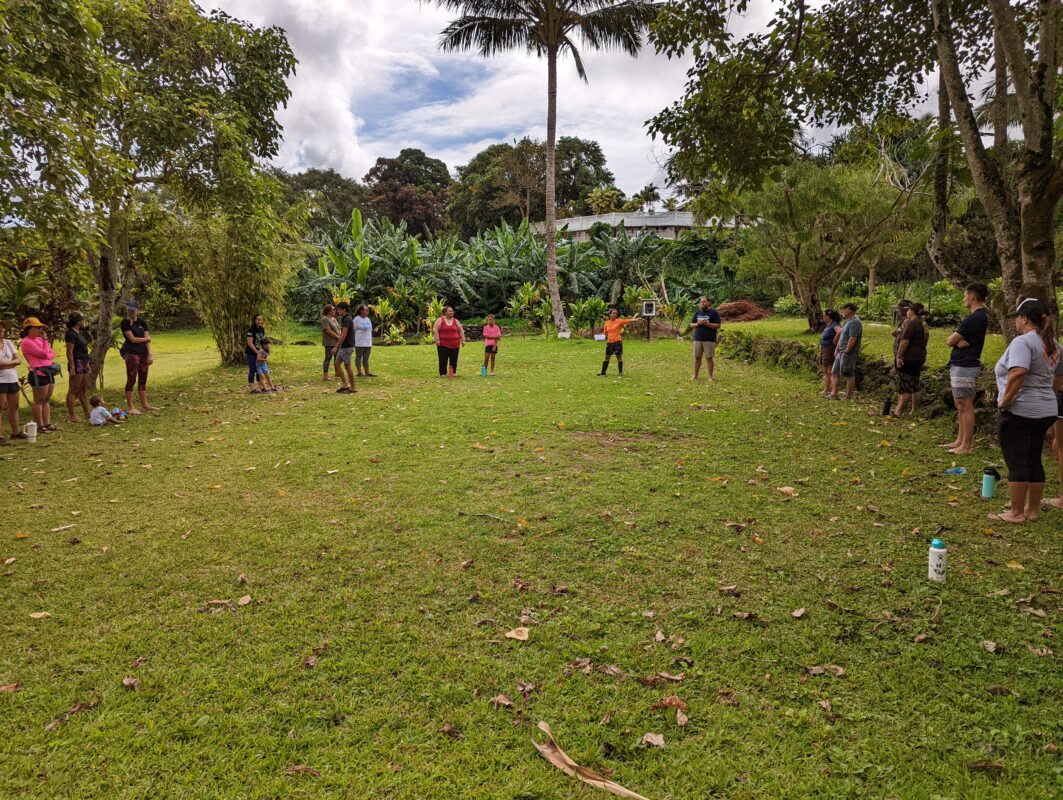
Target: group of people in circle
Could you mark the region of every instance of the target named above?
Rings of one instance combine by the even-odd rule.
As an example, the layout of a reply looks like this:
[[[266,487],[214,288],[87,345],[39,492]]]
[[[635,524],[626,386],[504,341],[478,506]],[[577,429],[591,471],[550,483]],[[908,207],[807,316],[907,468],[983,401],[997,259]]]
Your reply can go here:
[[[62,366],[52,346],[47,327],[37,316],[24,318],[20,329],[12,322],[0,321],[0,402],[10,430],[10,437],[0,436],[0,446],[31,437],[19,425],[19,400],[22,388],[18,370],[25,364],[25,383],[31,392],[30,411],[36,434],[51,434],[59,429],[52,421],[51,399],[58,379],[62,374]],[[91,424],[101,425],[116,421],[99,394],[88,395],[92,364],[84,315],[75,311],[67,316],[64,336],[68,389],[65,403],[69,424],[79,424],[78,408]],[[139,306],[134,300],[126,303],[126,313],[121,323],[122,344],[119,352],[125,363],[126,379],[124,392],[126,408],[121,415],[135,415],[154,410],[148,401],[147,384],[149,369],[153,361],[151,338],[147,323],[139,317]],[[20,331],[20,340],[17,347],[11,337]],[[139,401],[139,410],[134,400],[134,390]]]
[[[995,366],[994,377],[997,389],[997,432],[1008,475],[1010,506],[1001,513],[989,514],[992,520],[1017,524],[1036,521],[1040,515],[1046,479],[1042,453],[1048,433],[1054,428],[1054,445],[1063,484],[1063,355],[1053,314],[1047,304],[1035,298],[1025,298],[1007,316],[1014,324],[1016,334]],[[975,407],[982,368],[981,358],[990,322],[986,304],[989,289],[982,283],[972,283],[965,288],[964,305],[968,313],[946,342],[951,349],[949,364],[951,393],[957,414],[957,434],[954,440],[941,446],[953,455],[964,456],[974,453]],[[918,409],[922,387],[922,373],[926,367],[929,332],[922,303],[906,301],[900,305],[905,315],[894,332],[893,363],[897,377],[897,402],[890,412],[895,418]],[[827,309],[820,343],[824,385],[822,396],[839,400],[839,379],[846,378],[845,400],[852,398],[863,330],[855,304],[846,304],[840,313]],[[1051,507],[1063,509],[1063,494],[1046,502]]]

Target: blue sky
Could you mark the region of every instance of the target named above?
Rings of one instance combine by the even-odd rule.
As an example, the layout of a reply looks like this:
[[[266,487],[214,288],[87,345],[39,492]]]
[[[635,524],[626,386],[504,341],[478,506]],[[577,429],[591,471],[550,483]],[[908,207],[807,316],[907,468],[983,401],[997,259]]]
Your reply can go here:
[[[276,163],[287,169],[331,168],[359,180],[379,157],[392,156],[404,147],[419,147],[454,169],[487,145],[526,136],[545,138],[546,64],[529,53],[514,53],[486,60],[474,54],[443,54],[437,49],[438,36],[450,16],[433,5],[410,0],[214,0],[204,4],[258,24],[284,27],[300,64],[291,85],[292,99],[280,115],[286,133]],[[650,139],[643,123],[681,94],[687,65],[658,57],[649,48],[638,60],[616,53],[584,53],[590,83],[580,82],[570,61],[562,62],[559,72],[559,133],[598,140],[621,189],[630,194],[652,181],[663,185],[664,148]]]

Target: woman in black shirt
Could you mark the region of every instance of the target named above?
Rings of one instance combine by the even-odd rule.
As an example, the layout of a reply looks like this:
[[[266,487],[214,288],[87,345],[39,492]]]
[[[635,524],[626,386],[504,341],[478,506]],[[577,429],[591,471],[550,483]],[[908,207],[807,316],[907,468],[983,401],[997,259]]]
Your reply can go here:
[[[147,323],[139,318],[139,305],[134,301],[129,301],[126,306],[128,316],[121,322],[121,329],[124,341],[120,353],[125,361],[127,378],[125,386],[125,396],[128,413],[132,415],[138,415],[143,411],[155,410],[148,402],[146,387],[149,367],[153,362],[153,356]],[[137,388],[142,410],[137,410],[133,403],[133,393],[134,383]]]
[[[69,422],[74,423],[79,422],[76,412],[76,407],[79,402],[87,418],[91,409],[86,396],[90,370],[88,340],[83,330],[85,322],[83,316],[77,312],[72,312],[68,317],[65,338],[69,384],[66,400]]]

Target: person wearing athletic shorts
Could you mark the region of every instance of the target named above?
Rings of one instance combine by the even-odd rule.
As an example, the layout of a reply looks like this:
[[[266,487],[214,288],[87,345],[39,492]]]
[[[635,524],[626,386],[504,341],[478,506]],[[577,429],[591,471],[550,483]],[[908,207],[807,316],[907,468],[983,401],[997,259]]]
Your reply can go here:
[[[23,336],[20,347],[28,366],[27,381],[32,389],[33,399],[32,411],[34,421],[38,427],[38,433],[50,433],[58,429],[51,422],[51,414],[50,399],[54,390],[54,373],[52,369],[55,359],[55,354],[45,334],[45,327],[41,321],[35,317],[28,317],[23,324]]]
[[[502,335],[501,329],[496,323],[495,318],[493,314],[489,314],[486,319],[486,324],[483,329],[482,333],[485,344],[485,351],[483,369],[488,371],[492,377],[495,373],[495,366],[499,342]]]
[[[336,390],[336,393],[352,394],[357,392],[352,369],[352,356],[355,350],[356,335],[353,316],[348,302],[342,301],[335,306],[340,316],[340,336],[334,348],[338,368],[346,371],[347,383]]]
[[[69,422],[74,423],[80,422],[76,414],[76,405],[80,403],[87,419],[91,410],[87,394],[88,381],[91,368],[87,338],[83,332],[84,318],[79,312],[72,312],[68,317],[65,339],[69,385],[66,400]]]
[[[21,362],[18,356],[18,352],[13,343],[6,338],[8,325],[0,320],[0,406],[5,406],[12,439],[24,439],[28,437],[20,431],[18,415],[19,399],[19,385],[17,367]],[[8,443],[0,434],[0,446]]]
[[[846,390],[845,399],[850,400],[855,390],[855,378],[862,337],[862,322],[856,314],[857,306],[851,302],[842,307],[841,313],[844,321],[838,344],[838,349],[832,369],[831,390],[831,399],[837,400],[840,380],[843,377],[846,381]]]
[[[706,361],[708,381],[714,381],[714,357],[721,320],[719,313],[712,307],[708,297],[702,296],[699,301],[699,308],[695,312],[691,321],[693,329],[693,342],[694,370],[690,380],[696,381],[699,377],[703,356]]]
[[[608,319],[604,322],[603,326],[606,337],[606,348],[605,357],[599,376],[605,376],[611,357],[616,356],[617,360],[618,373],[622,378],[623,372],[623,346],[622,337],[624,328],[638,319],[632,318],[623,319],[619,317],[619,312],[615,309],[610,309],[608,313]]]
[[[974,407],[978,380],[982,370],[981,357],[989,325],[989,317],[984,304],[988,291],[984,283],[972,283],[966,287],[964,294],[964,305],[970,312],[945,342],[952,348],[949,364],[952,394],[957,413],[957,437],[951,442],[942,446],[951,453],[963,455],[972,453],[975,422]]]

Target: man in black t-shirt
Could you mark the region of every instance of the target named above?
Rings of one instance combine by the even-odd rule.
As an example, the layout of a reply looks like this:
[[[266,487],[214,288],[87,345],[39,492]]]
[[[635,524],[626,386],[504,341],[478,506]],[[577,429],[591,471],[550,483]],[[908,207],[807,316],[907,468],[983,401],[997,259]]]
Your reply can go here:
[[[351,364],[351,360],[355,347],[354,318],[350,311],[350,306],[348,302],[344,301],[336,304],[336,309],[340,316],[340,336],[333,350],[338,365],[346,372],[348,383],[336,390],[336,393],[351,394],[356,392],[354,377]]]
[[[970,312],[946,342],[952,349],[949,365],[953,400],[957,410],[957,438],[944,446],[952,454],[970,454],[973,450],[973,439],[975,422],[974,405],[977,383],[981,370],[981,356],[988,330],[989,318],[984,304],[988,290],[985,284],[973,283],[966,287],[964,295],[964,305]]]
[[[703,356],[706,361],[708,380],[714,381],[714,356],[718,335],[718,330],[721,326],[721,318],[717,310],[712,307],[708,297],[702,296],[699,301],[699,308],[694,314],[690,324],[693,328],[694,348],[694,370],[691,380],[696,381],[699,377]]]

